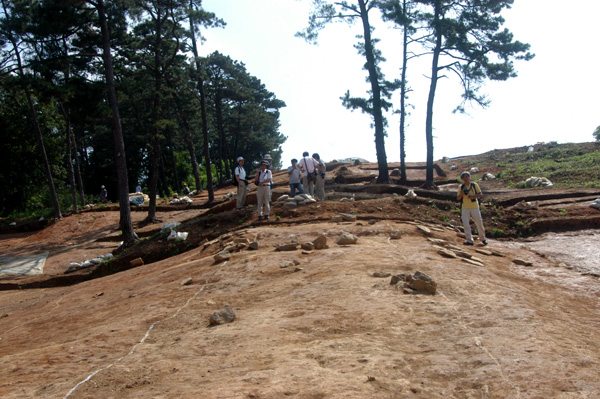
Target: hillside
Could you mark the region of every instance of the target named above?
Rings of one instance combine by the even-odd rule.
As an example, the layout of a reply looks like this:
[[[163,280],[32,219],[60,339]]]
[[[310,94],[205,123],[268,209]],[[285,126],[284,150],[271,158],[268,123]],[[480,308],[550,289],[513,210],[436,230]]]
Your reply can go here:
[[[203,193],[189,206],[161,204],[159,216],[164,222],[183,222],[177,230],[190,233],[186,241],[169,241],[158,225],[142,225],[144,206],[131,213],[137,230],[145,239],[136,246],[119,252],[118,208],[106,207],[70,216],[39,231],[0,234],[3,257],[48,251],[49,255],[41,276],[0,276],[0,397],[5,398],[283,398],[597,398],[600,394],[597,371],[600,360],[600,295],[597,242],[600,212],[588,205],[600,195],[600,188],[588,174],[599,162],[596,143],[577,145],[548,145],[506,150],[438,162],[437,192],[418,189],[424,178],[423,164],[409,164],[407,184],[373,185],[376,164],[329,162],[327,192],[329,201],[295,207],[273,206],[271,222],[257,222],[254,195],[249,195],[247,211],[233,211],[233,200],[223,198],[233,187],[221,188],[216,203],[208,207]],[[499,178],[480,182],[486,196],[482,210],[491,245],[463,248],[455,195],[459,172],[474,167]],[[419,270],[437,283],[437,294],[429,295],[390,282],[393,276],[413,275]],[[65,274],[67,264],[112,252],[114,258],[95,267]],[[547,166],[538,170],[555,184],[550,188],[523,189],[520,182],[533,175],[540,162]],[[234,322],[210,327],[208,317],[228,303],[236,314]],[[276,251],[275,245],[310,242],[324,235],[328,248]],[[277,172],[274,199],[286,192],[286,174]],[[356,244],[338,245],[335,241],[344,232],[356,235]],[[216,263],[214,256],[227,246],[235,246],[228,259]],[[573,158],[595,160],[591,167],[571,168]],[[411,188],[419,195],[411,200],[403,195]],[[133,267],[130,262],[141,257],[145,265]],[[255,241],[258,248],[252,251],[246,243]],[[533,209],[523,209],[524,201]]]

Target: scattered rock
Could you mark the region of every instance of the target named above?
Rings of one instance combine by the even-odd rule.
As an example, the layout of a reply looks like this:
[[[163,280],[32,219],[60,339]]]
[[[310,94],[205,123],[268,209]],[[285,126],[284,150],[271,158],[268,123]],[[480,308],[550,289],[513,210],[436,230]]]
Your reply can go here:
[[[219,325],[233,322],[235,319],[235,314],[232,308],[227,304],[225,304],[222,309],[214,313],[210,316],[209,321],[210,325]]]
[[[213,256],[215,263],[220,263],[229,260],[231,257],[231,253],[229,250],[225,249],[224,249]]]
[[[447,241],[446,240],[429,237],[430,238],[427,238],[428,241],[433,243],[434,245],[438,245],[443,246],[447,245]]]
[[[287,244],[276,245],[275,248],[276,251],[294,251],[297,249],[298,245],[297,243],[285,243]]]
[[[144,265],[144,262],[142,258],[137,258],[130,261],[130,266],[132,267],[136,267]]]
[[[469,170],[470,174],[475,174],[480,172],[479,168],[477,167],[473,167]]]
[[[321,234],[321,235],[311,242],[314,244],[314,248],[318,250],[324,249],[327,243],[327,239],[326,236]]]
[[[401,230],[393,230],[390,234],[390,239],[401,239],[402,237],[403,231]]]
[[[482,180],[492,180],[496,178],[497,177],[490,173],[485,173],[482,178]]]
[[[368,222],[369,225],[373,225],[373,224],[377,223],[377,220],[373,219],[370,219]]]
[[[427,275],[419,271],[418,270],[406,284],[405,288],[409,288],[415,291],[435,295],[437,288],[437,283],[434,281]]]
[[[432,234],[431,230],[427,227],[422,225],[417,225],[417,228],[418,230],[426,235],[430,235]]]
[[[183,286],[187,286],[192,284],[193,283],[193,279],[190,277],[189,277],[185,279],[181,282],[182,287]]]
[[[358,240],[358,237],[353,234],[347,232],[343,232],[336,240],[336,244],[341,245],[347,245],[356,244]]]
[[[392,273],[379,271],[378,272],[374,272],[372,275],[372,277],[379,278],[386,278],[392,275],[390,274]]]
[[[410,274],[402,273],[403,274],[399,274],[392,276],[390,283],[390,285],[395,285],[401,282],[405,282],[409,281],[412,277]]]
[[[355,221],[356,219],[356,215],[343,213],[340,213],[339,216],[345,221]]]
[[[448,258],[457,258],[457,255],[452,251],[445,249],[441,249],[437,252],[441,255]]]
[[[331,220],[333,221],[331,222],[342,222],[343,220],[342,216],[340,215],[336,215],[334,216],[333,216]]]
[[[477,266],[483,267],[484,265],[484,264],[478,261],[471,259],[466,258],[462,258],[461,260],[466,263],[468,263]]]
[[[492,253],[494,252],[479,248],[476,248],[476,252],[487,256],[491,256],[494,254]]]
[[[315,246],[312,242],[309,242],[301,244],[301,248],[302,250],[311,251],[315,248]]]
[[[533,266],[533,263],[529,261],[527,261],[520,259],[513,259],[513,261],[512,262],[518,265],[527,266]]]
[[[280,264],[280,268],[285,268],[295,266],[294,262],[290,261],[284,261]]]
[[[416,198],[417,196],[417,194],[413,191],[415,190],[409,189],[405,195],[405,197],[410,198]]]
[[[252,243],[251,241],[248,247],[250,250],[258,250],[259,247],[258,242],[254,241]]]

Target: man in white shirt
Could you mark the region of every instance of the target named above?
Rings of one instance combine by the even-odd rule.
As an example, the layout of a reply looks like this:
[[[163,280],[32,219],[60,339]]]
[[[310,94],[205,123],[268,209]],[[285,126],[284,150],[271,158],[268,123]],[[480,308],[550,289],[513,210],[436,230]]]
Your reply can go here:
[[[287,172],[288,172],[291,197],[295,197],[296,188],[300,194],[304,194],[304,190],[300,181],[302,177],[302,170],[299,168],[297,159],[291,159],[292,166],[287,168]]]
[[[237,159],[238,165],[235,169],[235,178],[237,182],[237,209],[240,210],[244,208],[246,198],[247,190],[247,186],[246,173],[243,167],[244,163],[244,158],[240,156]]]
[[[311,196],[314,196],[314,192],[316,179],[316,171],[318,167],[318,162],[314,158],[310,157],[308,152],[304,151],[302,159],[299,166],[303,169],[303,186]]]

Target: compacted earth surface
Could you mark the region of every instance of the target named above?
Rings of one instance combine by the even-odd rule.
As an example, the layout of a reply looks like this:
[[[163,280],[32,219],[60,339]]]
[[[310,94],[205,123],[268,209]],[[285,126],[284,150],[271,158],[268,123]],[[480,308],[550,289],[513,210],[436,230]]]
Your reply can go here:
[[[404,196],[411,186],[372,184],[373,164],[331,165],[326,188],[329,200],[296,206],[273,205],[270,220],[258,222],[252,191],[245,211],[233,211],[235,199],[225,198],[235,187],[219,188],[214,204],[208,204],[205,192],[193,197],[192,205],[161,205],[157,216],[163,223],[145,224],[146,207],[131,212],[141,242],[120,251],[119,212],[115,207],[88,210],[62,219],[39,231],[0,234],[0,257],[49,252],[43,274],[28,276],[0,275],[0,398],[547,398],[600,398],[600,337],[599,211],[588,206],[600,193],[592,189],[553,189],[509,190],[492,180],[480,183],[487,195],[482,208],[490,245],[464,246],[458,206],[452,199],[457,188],[457,173],[442,165],[447,177],[435,177],[440,190],[429,193],[413,186],[417,198]],[[419,271],[432,279],[436,294],[410,289],[403,281]],[[69,264],[111,253],[113,258],[91,268],[65,273]],[[189,233],[185,241],[169,241],[160,226],[168,222],[183,222],[176,231]],[[228,304],[236,316],[230,323],[211,324],[210,317]],[[277,171],[273,201],[286,191],[286,173]],[[337,243],[343,232],[356,236],[354,244]],[[423,169],[410,169],[409,181],[424,178]],[[327,245],[320,250],[305,244],[316,240]],[[214,257],[229,247],[227,257]]]

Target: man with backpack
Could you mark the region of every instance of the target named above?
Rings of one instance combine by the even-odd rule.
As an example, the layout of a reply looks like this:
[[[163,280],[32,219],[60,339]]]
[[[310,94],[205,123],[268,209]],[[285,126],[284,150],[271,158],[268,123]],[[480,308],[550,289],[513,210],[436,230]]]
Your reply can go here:
[[[314,197],[315,193],[315,185],[317,173],[318,165],[318,161],[308,155],[310,154],[306,151],[303,153],[303,157],[299,164],[303,171],[303,187],[307,193]]]
[[[238,164],[234,171],[234,179],[233,183],[237,186],[237,201],[236,205],[238,210],[243,210],[245,202],[247,193],[247,186],[248,182],[246,178],[246,173],[243,167],[244,163],[244,158],[240,156],[237,159]]]
[[[465,171],[460,176],[463,183],[459,188],[457,196],[457,200],[462,202],[462,219],[466,240],[463,245],[474,245],[470,224],[470,218],[472,217],[477,228],[479,238],[484,246],[488,244],[486,237],[479,206],[479,199],[483,196],[480,188],[477,183],[471,182],[470,177],[470,173]]]

